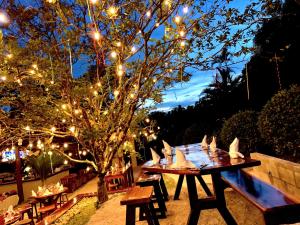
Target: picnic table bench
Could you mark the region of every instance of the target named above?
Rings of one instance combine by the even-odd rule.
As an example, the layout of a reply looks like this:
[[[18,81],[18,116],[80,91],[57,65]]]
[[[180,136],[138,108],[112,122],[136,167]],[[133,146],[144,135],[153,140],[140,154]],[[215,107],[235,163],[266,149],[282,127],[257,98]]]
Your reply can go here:
[[[226,185],[232,188],[260,210],[263,214],[266,225],[270,225],[285,224],[295,223],[300,221],[300,203],[298,203],[293,200],[285,194],[276,188],[241,170],[234,170],[232,171],[225,171],[221,172],[222,179]]]

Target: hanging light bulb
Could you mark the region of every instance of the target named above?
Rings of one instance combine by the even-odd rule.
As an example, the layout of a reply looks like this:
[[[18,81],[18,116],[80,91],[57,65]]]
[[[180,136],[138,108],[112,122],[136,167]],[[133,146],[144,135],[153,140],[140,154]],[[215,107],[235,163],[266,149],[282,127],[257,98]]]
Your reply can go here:
[[[181,21],[181,17],[180,16],[176,16],[174,20],[175,22],[175,23],[179,24]]]
[[[114,91],[114,95],[116,98],[119,94],[119,91],[117,90]]]
[[[121,47],[122,44],[119,40],[116,44],[117,47]]]
[[[0,24],[5,24],[9,23],[9,19],[7,15],[4,11],[0,11]]]
[[[101,36],[101,34],[97,31],[96,30],[93,34],[93,37],[96,41],[100,40]]]
[[[136,47],[134,45],[131,49],[131,52],[134,53],[136,52]]]
[[[181,41],[180,44],[181,47],[185,47],[186,43],[185,41]]]
[[[150,10],[146,12],[146,15],[149,19],[151,16],[151,11]]]
[[[64,160],[64,164],[67,165],[68,164],[68,160]]]
[[[51,127],[51,131],[54,132],[55,132],[56,128],[55,127]]]
[[[185,31],[184,30],[180,30],[182,31],[179,31],[179,35],[182,37],[186,36],[185,35]]]
[[[114,51],[112,51],[110,55],[111,55],[112,58],[116,58],[117,57],[117,53]]]
[[[185,6],[183,9],[183,13],[186,14],[187,14],[189,10],[188,6]]]
[[[64,143],[63,146],[64,148],[68,148],[68,143]]]
[[[93,4],[97,4],[98,2],[98,0],[91,0],[89,1]]]
[[[108,8],[107,13],[109,17],[116,17],[117,15],[118,9],[116,7],[112,6]]]
[[[72,126],[68,129],[73,133],[74,133],[76,128],[74,127],[76,126]]]

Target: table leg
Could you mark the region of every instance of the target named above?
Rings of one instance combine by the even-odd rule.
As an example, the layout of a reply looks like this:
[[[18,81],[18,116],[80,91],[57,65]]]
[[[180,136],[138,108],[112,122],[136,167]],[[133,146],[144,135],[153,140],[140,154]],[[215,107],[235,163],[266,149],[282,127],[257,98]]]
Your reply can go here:
[[[186,175],[187,186],[188,188],[188,192],[190,204],[190,213],[188,218],[187,225],[197,225],[199,218],[201,210],[200,211],[200,206],[198,201],[198,197],[195,179],[195,176],[193,175]]]
[[[203,179],[201,175],[198,175],[196,176],[202,187],[207,195],[208,196],[213,196],[210,190]]]
[[[180,199],[179,198],[179,197],[181,190],[184,177],[184,175],[179,175],[179,176],[175,192],[174,197],[173,199],[176,200]]]
[[[219,173],[212,173],[212,178],[214,190],[215,195],[217,203],[217,208],[219,212],[222,216],[225,221],[228,225],[237,225],[236,221],[235,220],[227,208],[224,193],[224,187],[223,182],[221,178],[221,174]]]

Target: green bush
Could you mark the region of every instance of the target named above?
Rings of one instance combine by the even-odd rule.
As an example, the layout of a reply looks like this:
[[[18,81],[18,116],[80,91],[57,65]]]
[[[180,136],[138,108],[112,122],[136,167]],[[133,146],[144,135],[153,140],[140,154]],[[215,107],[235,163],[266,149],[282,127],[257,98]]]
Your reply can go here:
[[[292,86],[289,90],[285,90],[281,91],[272,97],[272,98],[264,107],[259,117],[258,124],[259,130],[266,143],[270,144],[277,153],[279,155],[293,156],[297,156],[297,152],[299,152],[300,144],[300,86]]]
[[[245,153],[243,154],[248,154],[256,148],[260,144],[261,140],[257,126],[258,113],[254,111],[243,111],[235,114],[231,117],[225,121],[221,131],[221,140],[224,145],[228,148],[231,143],[235,137],[239,138],[240,142],[239,148],[240,152]]]

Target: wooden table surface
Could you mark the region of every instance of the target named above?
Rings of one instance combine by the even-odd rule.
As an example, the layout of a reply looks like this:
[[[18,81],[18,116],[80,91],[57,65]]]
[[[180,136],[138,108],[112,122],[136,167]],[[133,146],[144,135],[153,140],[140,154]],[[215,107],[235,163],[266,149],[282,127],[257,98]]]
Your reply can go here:
[[[165,159],[161,159],[160,164],[154,165],[151,160],[143,164],[142,169],[151,172],[169,173],[178,174],[196,174],[210,174],[214,172],[218,172],[228,170],[233,170],[238,168],[242,168],[260,165],[260,161],[246,157],[244,159],[240,158],[236,159],[231,159],[227,151],[222,150],[218,149],[214,152],[210,150],[203,150],[200,145],[200,143],[195,143],[197,144],[184,145],[176,147],[185,153],[186,159],[191,161],[197,168],[192,168],[188,169],[184,168],[171,168]],[[176,157],[174,154],[173,162],[176,162]]]

